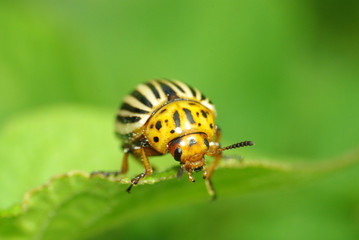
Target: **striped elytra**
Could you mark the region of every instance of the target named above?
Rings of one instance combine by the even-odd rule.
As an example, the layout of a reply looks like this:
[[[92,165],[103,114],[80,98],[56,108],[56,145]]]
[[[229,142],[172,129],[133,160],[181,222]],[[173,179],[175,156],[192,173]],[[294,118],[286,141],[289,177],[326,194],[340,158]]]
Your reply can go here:
[[[171,139],[191,130],[199,131],[205,128],[214,131],[209,126],[215,124],[214,119],[216,114],[214,106],[199,90],[179,81],[173,80],[157,79],[138,85],[134,91],[125,97],[117,113],[116,120],[116,131],[117,135],[131,142],[141,137],[142,130],[152,146],[158,151],[164,152],[164,145]],[[152,136],[152,132],[158,132],[158,136]],[[205,118],[207,111],[210,118]],[[158,138],[157,142],[153,141],[154,137]],[[161,145],[161,147],[155,147],[152,145]],[[166,133],[164,129],[169,130]]]

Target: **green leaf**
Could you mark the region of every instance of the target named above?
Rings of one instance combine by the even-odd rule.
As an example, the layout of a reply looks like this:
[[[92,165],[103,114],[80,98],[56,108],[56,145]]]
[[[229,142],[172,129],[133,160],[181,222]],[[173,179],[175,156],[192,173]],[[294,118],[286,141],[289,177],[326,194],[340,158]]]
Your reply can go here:
[[[4,207],[0,214],[0,239],[64,239],[64,233],[67,239],[85,239],[101,235],[119,228],[129,222],[135,222],[139,219],[149,217],[181,206],[212,205],[206,190],[204,181],[199,173],[194,175],[197,181],[194,185],[184,178],[180,180],[176,179],[177,166],[165,156],[161,164],[171,162],[167,167],[160,166],[155,174],[146,178],[128,194],[125,190],[128,186],[131,176],[141,171],[141,167],[131,164],[133,170],[126,176],[105,178],[100,176],[90,178],[88,172],[97,169],[116,169],[120,162],[120,155],[116,147],[117,142],[110,135],[112,122],[107,119],[112,119],[110,112],[81,107],[68,107],[62,106],[31,113],[11,122],[2,132],[0,140],[2,148],[0,152],[2,159],[8,159],[0,163],[2,180],[0,184],[1,193],[7,192],[12,193],[2,198],[3,206],[12,202],[13,208]],[[335,159],[322,162],[306,163],[281,162],[272,160],[227,158],[222,160],[213,176],[213,182],[219,196],[219,201],[237,196],[244,196],[252,193],[298,186],[340,172],[347,167],[359,163],[359,150],[351,154]],[[21,205],[19,195],[35,185],[39,185],[57,173],[49,182],[26,193]],[[68,170],[77,168],[85,171]],[[68,174],[58,174],[67,170]]]

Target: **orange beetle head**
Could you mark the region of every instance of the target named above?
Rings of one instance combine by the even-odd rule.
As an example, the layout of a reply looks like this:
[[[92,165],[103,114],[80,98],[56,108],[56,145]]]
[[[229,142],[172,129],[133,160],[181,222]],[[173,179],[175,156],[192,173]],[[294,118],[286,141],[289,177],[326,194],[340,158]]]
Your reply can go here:
[[[207,139],[207,135],[203,133],[194,133],[185,135],[178,138],[174,139],[169,143],[168,148],[170,153],[171,153],[175,160],[180,162],[181,166],[189,172],[202,170],[203,166],[205,165],[205,161],[204,156],[209,148],[209,143]]]

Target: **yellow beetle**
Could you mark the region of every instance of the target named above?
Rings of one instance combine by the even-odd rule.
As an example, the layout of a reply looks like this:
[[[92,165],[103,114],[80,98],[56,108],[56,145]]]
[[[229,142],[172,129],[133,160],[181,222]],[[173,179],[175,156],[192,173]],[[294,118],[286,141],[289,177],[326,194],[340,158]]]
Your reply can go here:
[[[179,81],[163,79],[156,79],[140,85],[130,94],[125,97],[123,103],[117,113],[116,122],[116,133],[123,141],[124,156],[121,171],[110,172],[96,171],[91,174],[102,174],[106,176],[113,174],[117,175],[128,172],[128,158],[129,154],[134,155],[137,159],[141,158],[146,171],[141,173],[131,180],[131,185],[126,189],[129,193],[132,187],[137,184],[140,180],[146,176],[151,175],[153,171],[147,156],[163,155],[169,152],[181,166],[178,176],[181,176],[186,169],[188,177],[191,182],[195,182],[191,172],[203,170],[203,178],[206,179],[209,195],[216,196],[211,181],[212,174],[221,156],[223,150],[253,145],[252,141],[245,141],[234,144],[224,148],[220,148],[220,137],[221,133],[219,127],[215,124],[216,112],[214,104],[199,91]],[[205,155],[216,157],[211,165],[206,169]]]

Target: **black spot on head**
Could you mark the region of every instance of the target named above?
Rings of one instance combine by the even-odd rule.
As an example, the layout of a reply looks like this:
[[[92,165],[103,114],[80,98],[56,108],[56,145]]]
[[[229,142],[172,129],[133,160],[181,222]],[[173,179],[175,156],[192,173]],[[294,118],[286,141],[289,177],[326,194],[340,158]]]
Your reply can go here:
[[[208,149],[209,147],[209,143],[207,139],[205,137],[204,142],[204,143],[207,147]]]
[[[176,130],[171,130],[170,133],[174,133],[175,131]]]
[[[165,121],[167,124],[168,120],[168,119],[166,119]]]
[[[196,144],[197,143],[195,139],[191,138],[189,142],[189,145],[190,147]]]
[[[177,161],[181,161],[182,150],[180,148],[176,148],[174,152],[174,159]]]
[[[207,115],[205,111],[201,110],[201,112],[204,118],[207,118]]]
[[[153,124],[151,124],[150,126],[151,130],[153,128]]]
[[[157,121],[155,127],[156,125],[156,129],[159,130],[163,127],[162,126],[161,121]]]
[[[158,142],[159,140],[159,138],[157,136],[153,138],[154,142]]]
[[[164,109],[160,111],[159,114],[161,114],[167,110],[168,109]]]
[[[199,128],[201,125],[201,123],[198,123]]]
[[[196,112],[197,118],[199,116],[199,112]]]
[[[213,128],[213,124],[211,122],[210,127],[212,130]]]
[[[196,105],[196,103],[191,103],[193,102],[189,103],[189,105]]]

